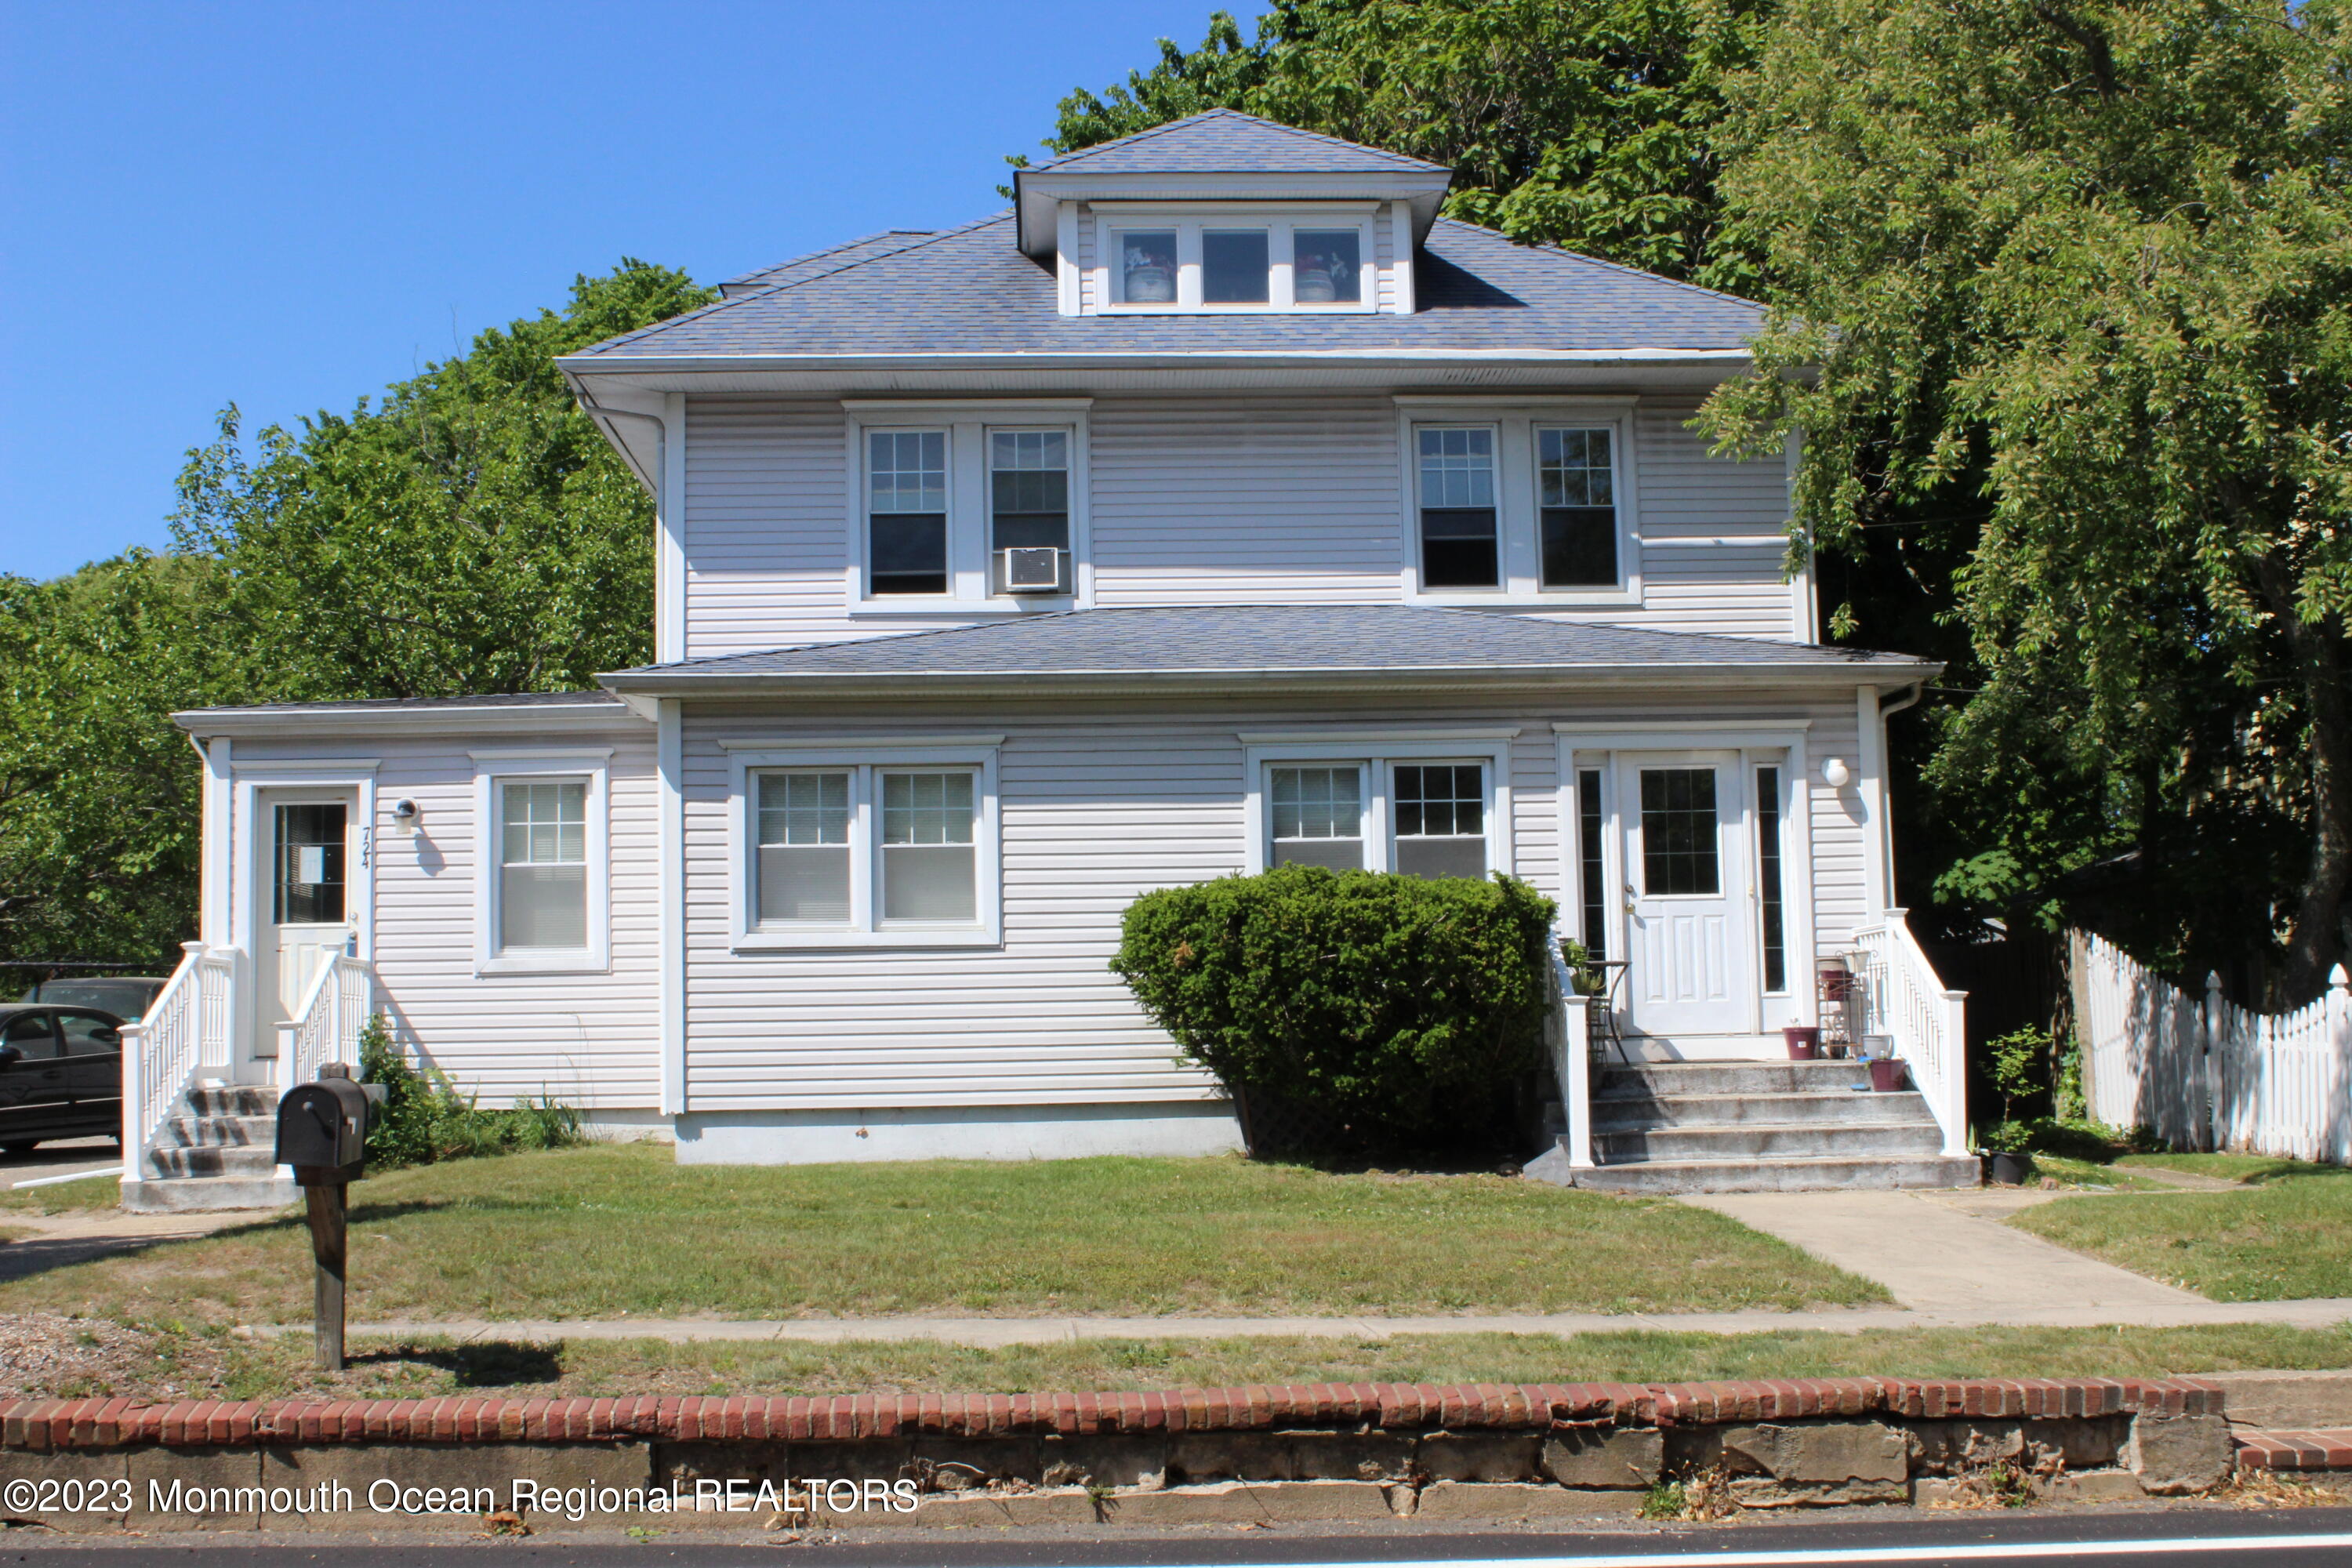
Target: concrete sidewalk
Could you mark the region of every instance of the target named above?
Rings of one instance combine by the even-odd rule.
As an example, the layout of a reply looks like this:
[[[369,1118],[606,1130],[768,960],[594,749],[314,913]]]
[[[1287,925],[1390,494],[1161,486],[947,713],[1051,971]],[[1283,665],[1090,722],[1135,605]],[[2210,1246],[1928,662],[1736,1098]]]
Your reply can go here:
[[[2159,1327],[2263,1323],[2317,1329],[2352,1321],[2352,1298],[2254,1303],[2216,1303],[2192,1298],[2161,1306],[2119,1307],[2074,1306],[2014,1310],[1825,1309],[1809,1313],[1756,1310],[1707,1313],[1608,1314],[1591,1313],[1387,1317],[883,1317],[855,1319],[737,1320],[698,1319],[390,1321],[351,1324],[352,1335],[529,1342],[654,1339],[680,1342],[934,1342],[976,1349],[1113,1340],[1292,1337],[1376,1340],[1412,1334],[1563,1335],[1633,1331],[1727,1334],[1798,1331],[1856,1331],[1946,1327]],[[238,1330],[256,1336],[311,1332],[307,1323]]]
[[[1683,1199],[1792,1244],[1829,1264],[1883,1284],[1900,1305],[1920,1314],[1958,1314],[1987,1321],[2016,1323],[2046,1312],[2090,1311],[2097,1321],[2148,1321],[2145,1315],[2214,1305],[2194,1292],[2168,1286],[2054,1245],[1993,1218],[2059,1194],[1990,1188],[1962,1192],[1874,1191],[1704,1194]],[[2230,1308],[2241,1321],[2250,1303]]]

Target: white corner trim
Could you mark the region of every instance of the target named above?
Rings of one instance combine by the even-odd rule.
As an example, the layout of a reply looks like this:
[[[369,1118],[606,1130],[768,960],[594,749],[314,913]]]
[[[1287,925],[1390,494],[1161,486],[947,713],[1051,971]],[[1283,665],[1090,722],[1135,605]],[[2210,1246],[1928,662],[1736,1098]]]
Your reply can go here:
[[[788,752],[806,749],[864,754],[879,750],[998,747],[1003,743],[1005,735],[951,732],[913,734],[882,733],[871,735],[835,732],[818,737],[723,737],[712,742],[724,752]]]
[[[656,701],[657,805],[656,826],[657,876],[659,1110],[667,1116],[686,1110],[686,988],[682,703],[675,698]]]
[[[1483,742],[1509,741],[1523,733],[1523,726],[1442,727],[1400,726],[1382,729],[1318,729],[1274,731],[1239,731],[1237,737],[1244,745],[1291,746],[1323,743],[1376,747],[1395,754],[1400,747],[1423,742]]]

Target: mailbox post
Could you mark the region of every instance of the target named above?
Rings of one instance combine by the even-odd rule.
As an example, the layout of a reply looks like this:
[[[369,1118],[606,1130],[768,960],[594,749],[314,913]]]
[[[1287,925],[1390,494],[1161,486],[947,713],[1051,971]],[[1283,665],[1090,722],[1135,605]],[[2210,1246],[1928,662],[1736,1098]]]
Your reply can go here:
[[[348,1184],[363,1176],[365,1141],[375,1110],[386,1092],[382,1086],[354,1082],[348,1065],[330,1062],[321,1066],[318,1081],[294,1087],[280,1100],[277,1121],[276,1160],[293,1168],[296,1183],[304,1188],[314,1257],[314,1330],[317,1364],[324,1371],[340,1371],[343,1368],[347,1244],[346,1210]]]

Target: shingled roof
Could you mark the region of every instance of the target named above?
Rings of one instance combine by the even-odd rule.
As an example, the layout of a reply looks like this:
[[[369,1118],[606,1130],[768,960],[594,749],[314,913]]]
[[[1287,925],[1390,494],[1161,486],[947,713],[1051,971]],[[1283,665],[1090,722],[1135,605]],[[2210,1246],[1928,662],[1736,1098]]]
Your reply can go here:
[[[633,362],[774,356],[1043,354],[1474,353],[1742,353],[1762,324],[1762,307],[1743,300],[1552,247],[1519,245],[1491,230],[1439,219],[1416,265],[1419,309],[1412,314],[1061,315],[1053,277],[1017,250],[1009,212],[804,275],[591,347],[559,363],[574,371],[625,369]]]
[[[1668,674],[1685,680],[1697,671],[1916,680],[1939,667],[1907,656],[1710,635],[1659,632],[1482,611],[1394,605],[1265,605],[1175,607],[1098,608],[1052,613],[963,627],[898,634],[633,668],[600,677],[614,690],[681,690],[734,686],[819,687],[880,679],[910,692],[931,681],[971,679],[1057,680],[1099,679],[1392,677],[1416,671],[1445,674],[1450,679],[1583,674]]]
[[[1449,173],[1446,166],[1282,124],[1230,109],[1218,108],[1157,126],[1131,135],[1082,148],[1029,166],[1020,173],[1036,172],[1103,174],[1219,173],[1356,174],[1408,171]]]
[[[794,283],[901,249],[930,237],[935,231],[899,229],[873,234],[725,280],[716,286],[723,299],[733,299],[787,283]]]

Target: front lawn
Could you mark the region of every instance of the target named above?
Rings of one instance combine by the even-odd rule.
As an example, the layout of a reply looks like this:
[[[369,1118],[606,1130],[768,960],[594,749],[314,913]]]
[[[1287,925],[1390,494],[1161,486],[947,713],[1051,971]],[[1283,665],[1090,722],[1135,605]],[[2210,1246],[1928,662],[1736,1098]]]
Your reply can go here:
[[[667,1147],[640,1142],[463,1161],[373,1177],[353,1189],[350,1270],[352,1319],[719,1317],[761,1318],[925,1313],[1016,1315],[1713,1310],[1885,1302],[1884,1289],[1712,1212],[1664,1200],[1629,1200],[1491,1175],[1343,1174],[1226,1158],[757,1167],[675,1165]],[[306,1232],[291,1215],[0,1285],[0,1312],[44,1309],[113,1318],[288,1323],[308,1319],[311,1290]]]
[[[2266,1155],[2226,1152],[2158,1152],[2121,1156],[2114,1163],[2118,1166],[2164,1169],[2251,1184],[2261,1184],[2286,1176],[2343,1176],[2348,1173],[2344,1168]]]
[[[1064,1392],[1324,1382],[1435,1383],[1777,1379],[1855,1375],[1961,1377],[2157,1376],[2246,1369],[2332,1368],[2352,1363],[2352,1331],[2228,1324],[2193,1328],[1941,1329],[1852,1333],[1799,1330],[1733,1336],[1635,1331],[1570,1336],[1475,1334],[1402,1336],[1386,1340],[1299,1338],[1094,1341],[986,1350],[927,1343],[570,1342],[549,1344],[356,1338],[343,1374],[316,1373],[307,1332],[253,1341],[223,1333],[134,1329],[141,1340],[30,1392],[150,1397],[426,1397],[471,1393],[580,1396]]]
[[[2305,1174],[2269,1174],[2243,1190],[2072,1196],[2017,1213],[2008,1222],[2066,1247],[2223,1302],[2352,1296],[2352,1173],[2331,1167],[2303,1167]],[[2181,1156],[2162,1156],[2167,1167],[2225,1175],[2212,1162],[2250,1156],[2203,1156],[2207,1163],[2189,1164]]]

